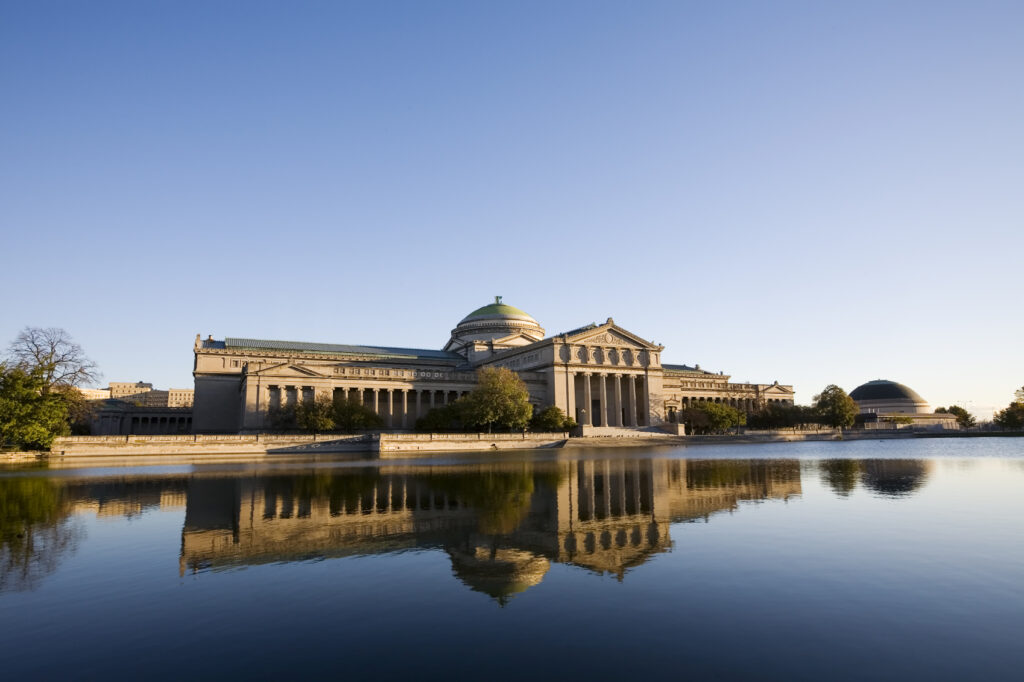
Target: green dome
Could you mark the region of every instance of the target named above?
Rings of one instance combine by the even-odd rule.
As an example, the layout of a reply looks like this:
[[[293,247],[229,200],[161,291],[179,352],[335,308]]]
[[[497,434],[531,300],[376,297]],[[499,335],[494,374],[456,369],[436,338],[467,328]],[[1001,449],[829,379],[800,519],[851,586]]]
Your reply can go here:
[[[522,310],[510,305],[500,302],[501,297],[495,297],[496,301],[475,310],[460,321],[460,324],[470,321],[484,319],[500,319],[504,318],[519,319],[535,322],[534,318]]]

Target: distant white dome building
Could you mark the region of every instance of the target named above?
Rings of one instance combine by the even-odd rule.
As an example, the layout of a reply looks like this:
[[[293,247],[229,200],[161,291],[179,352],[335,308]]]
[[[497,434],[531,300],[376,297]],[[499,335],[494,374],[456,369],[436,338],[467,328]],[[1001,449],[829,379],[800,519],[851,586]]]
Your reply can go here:
[[[857,403],[861,413],[929,414],[933,412],[929,405],[917,392],[903,384],[887,380],[873,380],[859,386],[850,393],[850,397]]]
[[[849,393],[850,397],[857,403],[861,417],[857,420],[869,428],[890,428],[894,424],[910,421],[909,426],[925,427],[937,429],[959,429],[955,416],[947,414],[935,414],[927,401],[911,388],[900,383],[888,380],[873,380],[859,386]]]

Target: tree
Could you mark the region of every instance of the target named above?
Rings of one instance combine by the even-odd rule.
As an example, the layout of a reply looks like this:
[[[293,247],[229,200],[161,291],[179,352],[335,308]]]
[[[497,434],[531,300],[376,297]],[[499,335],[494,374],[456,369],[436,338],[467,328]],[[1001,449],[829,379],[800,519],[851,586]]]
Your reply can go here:
[[[12,363],[28,371],[38,368],[42,371],[44,382],[44,391],[48,392],[55,387],[78,387],[95,382],[101,377],[94,362],[86,356],[81,346],[74,342],[69,333],[59,328],[47,328],[25,327],[10,345],[8,351]]]
[[[267,414],[267,421],[271,430],[278,431],[287,431],[297,429],[296,409],[296,405],[292,404],[286,404],[278,406],[274,405],[269,408]]]
[[[461,415],[466,426],[485,427],[489,433],[496,426],[514,430],[525,429],[532,414],[532,406],[529,402],[529,396],[526,386],[516,373],[506,368],[483,368],[477,372],[478,386],[461,400]]]
[[[679,411],[677,417],[679,422],[685,424],[688,434],[702,434],[707,433],[710,425],[710,419],[708,413],[696,407],[691,407]]]
[[[545,432],[566,431],[576,426],[575,420],[568,418],[562,410],[556,406],[549,406],[535,414],[530,421],[530,429],[534,431]]]
[[[754,428],[767,429],[788,428],[799,427],[803,428],[810,424],[818,424],[818,416],[815,410],[811,406],[794,405],[782,403],[772,403],[767,405],[758,412],[750,415],[747,420],[747,425]]]
[[[968,429],[976,425],[976,418],[964,408],[956,405],[953,405],[948,408],[948,413],[955,415],[958,424],[961,428]]]
[[[822,392],[814,397],[815,408],[822,423],[834,427],[842,428],[852,426],[859,411],[857,404],[843,389],[835,385],[828,385]]]
[[[723,433],[732,428],[737,427],[746,423],[746,414],[728,405],[718,403],[708,402],[697,407],[708,415],[709,421],[708,427],[711,432],[716,433]]]
[[[1024,428],[1024,401],[1015,401],[1003,410],[996,412],[992,420],[999,426],[1006,429],[1019,429]]]
[[[55,437],[69,433],[67,407],[60,394],[46,392],[46,377],[42,368],[37,367],[28,371],[22,367],[11,367],[0,363],[0,444],[28,450],[48,450]]]
[[[696,406],[679,411],[679,422],[686,424],[688,432],[692,434],[722,433],[732,428],[746,423],[746,414],[728,405],[710,402],[699,402]]]
[[[313,433],[333,431],[335,427],[334,411],[335,407],[333,399],[327,395],[317,395],[313,401],[300,401],[295,407],[295,424],[301,430]]]
[[[270,429],[283,431],[300,430],[312,433],[338,431],[350,433],[355,431],[379,428],[383,425],[383,419],[369,408],[354,400],[334,400],[328,396],[318,396],[315,400],[273,407],[267,412]]]
[[[831,486],[836,495],[847,498],[855,488],[861,473],[861,464],[858,460],[848,459],[833,459],[820,462],[819,467],[821,477],[824,482]]]
[[[377,429],[383,426],[383,419],[368,407],[355,399],[345,400],[339,399],[333,403],[332,417],[334,429],[349,433],[359,430]]]

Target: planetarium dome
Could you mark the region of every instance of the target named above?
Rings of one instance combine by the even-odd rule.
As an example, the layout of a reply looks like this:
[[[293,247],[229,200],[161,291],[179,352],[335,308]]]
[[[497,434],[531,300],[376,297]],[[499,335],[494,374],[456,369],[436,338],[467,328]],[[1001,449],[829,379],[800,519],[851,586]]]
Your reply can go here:
[[[849,395],[858,405],[862,413],[894,413],[917,414],[930,413],[931,409],[927,402],[915,391],[908,386],[889,380],[873,380],[859,386],[852,391]]]

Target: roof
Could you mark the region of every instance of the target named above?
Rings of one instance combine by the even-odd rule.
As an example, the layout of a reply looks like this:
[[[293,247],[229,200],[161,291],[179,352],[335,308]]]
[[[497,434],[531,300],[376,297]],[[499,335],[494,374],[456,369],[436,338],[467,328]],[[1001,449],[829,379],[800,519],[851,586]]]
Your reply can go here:
[[[501,302],[500,297],[496,297],[495,302],[484,306],[475,310],[460,321],[460,324],[469,321],[480,319],[501,319],[506,318],[521,319],[529,321],[536,322],[531,316],[524,311],[515,307]]]
[[[887,380],[872,380],[856,388],[848,395],[856,401],[879,400],[905,400],[920,403],[927,402],[912,389],[902,384]]]
[[[462,356],[452,352],[442,350],[334,344],[236,338],[227,337],[222,346],[227,349],[238,349],[272,351],[286,351],[310,353],[366,355],[379,357],[440,360],[465,361]]]
[[[704,374],[714,374],[714,373],[699,368],[686,365],[668,364],[662,364],[662,368],[670,371],[693,372],[698,372]]]
[[[565,336],[573,336],[586,331],[597,328],[599,326],[595,323],[590,323],[590,324],[574,329],[564,332],[559,333],[547,338],[555,338]]]

